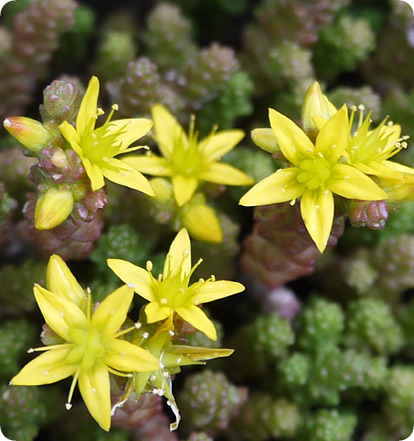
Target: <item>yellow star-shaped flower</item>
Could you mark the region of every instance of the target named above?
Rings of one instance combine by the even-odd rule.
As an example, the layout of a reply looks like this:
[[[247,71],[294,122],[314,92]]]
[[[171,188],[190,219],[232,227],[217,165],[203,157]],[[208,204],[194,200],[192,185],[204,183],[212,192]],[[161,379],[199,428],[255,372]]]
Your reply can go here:
[[[280,149],[284,156],[290,163],[290,167],[279,170],[257,184],[240,199],[240,205],[250,206],[265,205],[276,203],[291,201],[301,198],[301,214],[310,235],[321,252],[325,249],[332,226],[334,214],[334,194],[350,199],[377,200],[387,199],[387,195],[383,190],[361,171],[345,162],[344,153],[348,142],[349,130],[348,117],[345,105],[340,110],[327,120],[318,133],[314,144],[304,132],[292,121],[275,110],[270,109],[269,114],[270,123]]]
[[[244,286],[237,282],[221,280],[217,282],[213,276],[207,280],[202,279],[189,286],[190,277],[201,261],[191,268],[191,245],[187,229],[181,229],[172,243],[166,258],[162,275],[155,279],[151,272],[152,266],[149,261],[146,270],[126,261],[117,259],[108,259],[108,264],[118,277],[130,286],[134,288],[135,292],[150,302],[144,307],[148,323],[152,323],[170,318],[176,313],[183,319],[208,336],[211,340],[216,340],[217,336],[214,325],[198,305],[209,302],[244,291]]]
[[[65,120],[59,127],[61,133],[81,159],[86,172],[91,182],[92,191],[98,190],[104,186],[104,177],[111,181],[143,192],[153,197],[154,193],[147,179],[139,172],[122,159],[115,158],[117,155],[134,151],[143,147],[128,147],[134,142],[146,134],[152,128],[152,121],[144,118],[134,118],[111,121],[112,114],[118,107],[113,105],[113,109],[103,126],[95,128],[97,117],[103,113],[97,106],[99,91],[99,80],[93,76],[90,81],[86,92],[81,103],[74,127]]]
[[[38,285],[34,286],[34,295],[47,324],[65,343],[33,349],[28,352],[46,351],[26,365],[11,381],[10,385],[42,385],[56,382],[73,375],[73,379],[66,407],[70,409],[73,392],[77,382],[86,406],[93,417],[104,430],[108,431],[111,423],[110,374],[125,376],[131,375],[124,373],[154,371],[160,368],[158,359],[142,348],[118,338],[135,328],[119,331],[125,320],[133,295],[133,290],[127,286],[123,286],[106,297],[92,314],[92,301],[90,293],[85,297],[87,301],[82,304],[80,287],[60,259],[55,257],[49,264],[47,278],[49,287],[56,289],[57,294]],[[71,286],[75,287],[75,292],[71,292]]]
[[[197,188],[199,181],[204,181],[227,185],[253,185],[253,180],[244,173],[228,164],[217,162],[220,158],[234,148],[244,136],[244,132],[239,130],[214,131],[207,137],[198,142],[198,134],[194,132],[194,119],[192,120],[188,137],[182,127],[163,105],[155,105],[152,109],[152,116],[154,123],[155,138],[161,151],[162,157],[153,154],[126,158],[125,161],[141,172],[149,175],[170,177],[172,181],[174,194],[178,205],[182,206],[190,200]]]

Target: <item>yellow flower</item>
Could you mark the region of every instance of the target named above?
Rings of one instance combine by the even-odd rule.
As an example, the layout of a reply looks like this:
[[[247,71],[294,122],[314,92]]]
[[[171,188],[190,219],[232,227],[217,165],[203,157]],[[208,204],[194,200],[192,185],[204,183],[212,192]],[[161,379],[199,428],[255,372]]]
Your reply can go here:
[[[126,158],[125,161],[141,172],[149,175],[171,177],[173,185],[174,195],[179,206],[183,205],[189,201],[197,188],[199,181],[204,181],[227,185],[251,185],[254,181],[241,171],[227,164],[217,162],[221,157],[234,148],[237,143],[244,137],[244,132],[240,130],[229,130],[217,132],[214,131],[207,137],[198,142],[198,134],[194,132],[194,119],[192,119],[188,137],[182,127],[170,113],[162,105],[155,105],[152,109],[152,116],[154,123],[155,139],[163,156],[161,157],[154,154]]]
[[[172,243],[166,258],[162,275],[155,279],[151,272],[152,268],[151,262],[147,262],[147,271],[126,261],[117,259],[108,259],[108,264],[118,277],[130,286],[134,288],[135,292],[150,302],[144,307],[148,323],[152,323],[170,318],[176,313],[183,319],[208,336],[211,340],[216,340],[217,336],[214,325],[198,305],[235,294],[244,290],[244,286],[236,282],[221,280],[217,282],[213,276],[207,280],[202,279],[189,286],[190,277],[201,262],[201,260],[191,268],[191,246],[189,237],[186,229],[181,229]]]
[[[343,158],[348,139],[348,119],[345,105],[323,125],[316,138],[315,145],[294,122],[273,109],[269,110],[269,119],[279,147],[282,153],[293,166],[284,169],[280,169],[257,184],[240,199],[240,205],[250,206],[265,205],[276,203],[291,201],[301,198],[301,214],[310,235],[321,252],[325,249],[332,226],[334,211],[334,201],[333,194],[352,199],[375,200],[387,199],[386,193],[361,171],[350,165],[340,162]]]
[[[59,127],[61,133],[81,159],[86,172],[91,182],[92,191],[98,190],[104,186],[104,177],[111,181],[143,192],[153,197],[154,193],[147,179],[122,159],[115,159],[117,155],[137,150],[142,147],[128,147],[135,141],[146,134],[152,128],[152,121],[144,118],[135,118],[110,121],[116,107],[115,105],[103,126],[95,128],[97,117],[103,113],[97,106],[99,91],[99,80],[93,76],[90,81],[86,92],[81,104],[76,120],[76,129],[65,120]]]
[[[73,379],[66,407],[70,409],[73,392],[77,382],[86,406],[93,417],[104,430],[108,431],[111,423],[111,409],[109,373],[128,377],[130,372],[152,371],[159,368],[159,361],[144,349],[118,338],[132,329],[119,331],[124,322],[133,296],[133,289],[123,286],[106,297],[92,315],[92,298],[88,293],[85,312],[78,304],[80,292],[69,294],[68,289],[71,284],[71,277],[63,284],[58,283],[60,276],[51,276],[50,272],[55,269],[67,271],[56,257],[48,269],[49,285],[53,285],[60,294],[54,293],[38,285],[34,286],[34,295],[47,324],[65,343],[33,349],[28,351],[46,351],[25,366],[11,381],[10,385],[40,385],[53,383],[73,375]]]
[[[402,173],[414,173],[412,168],[388,160],[407,146],[406,140],[408,136],[401,137],[401,126],[391,123],[387,124],[387,117],[374,130],[370,130],[371,120],[371,111],[363,121],[363,106],[360,106],[360,116],[357,128],[352,134],[356,108],[353,106],[349,124],[349,138],[346,152],[349,163],[353,165],[366,174],[387,178],[393,175],[398,179]]]

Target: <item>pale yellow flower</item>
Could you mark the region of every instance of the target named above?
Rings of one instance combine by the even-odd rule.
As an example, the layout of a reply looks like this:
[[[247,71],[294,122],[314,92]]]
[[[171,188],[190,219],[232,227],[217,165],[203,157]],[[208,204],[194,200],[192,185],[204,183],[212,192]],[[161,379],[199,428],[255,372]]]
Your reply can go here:
[[[126,158],[125,161],[143,173],[156,176],[170,177],[172,181],[174,194],[178,205],[182,206],[189,201],[196,190],[200,181],[204,181],[227,185],[251,185],[254,181],[244,173],[230,165],[218,161],[224,155],[234,148],[244,136],[244,132],[240,130],[213,131],[209,136],[199,141],[198,134],[194,132],[194,118],[191,122],[188,137],[182,127],[168,110],[161,105],[155,105],[152,109],[152,116],[154,123],[155,139],[163,156],[151,154]]]
[[[145,350],[118,337],[135,328],[119,331],[125,320],[133,295],[133,289],[123,286],[106,297],[92,314],[92,301],[90,292],[85,298],[82,290],[68,269],[56,255],[49,263],[47,277],[48,287],[55,289],[56,294],[38,285],[34,286],[34,295],[47,324],[65,343],[33,349],[28,352],[46,351],[26,365],[11,381],[10,385],[41,385],[53,383],[73,375],[73,379],[66,407],[70,409],[72,396],[77,383],[86,406],[93,417],[104,430],[109,430],[111,422],[111,406],[109,373],[126,377],[132,372],[152,371],[159,368],[159,360]]]
[[[154,193],[148,181],[142,174],[132,167],[122,158],[115,158],[115,156],[137,150],[143,147],[128,147],[134,142],[149,132],[152,126],[152,121],[144,118],[134,118],[111,121],[112,114],[118,107],[114,107],[103,126],[95,128],[97,117],[103,113],[97,106],[99,91],[99,82],[96,77],[92,77],[82,101],[76,120],[75,128],[66,121],[60,125],[59,129],[72,148],[80,157],[86,172],[91,182],[92,191],[98,190],[104,186],[104,177],[111,181],[143,192],[153,197]]]
[[[191,267],[191,246],[189,237],[186,229],[181,229],[172,243],[166,258],[162,275],[155,279],[151,272],[152,266],[149,261],[146,270],[126,261],[117,259],[108,259],[108,264],[118,277],[130,286],[134,288],[135,292],[150,302],[144,307],[148,323],[152,323],[171,318],[175,312],[183,319],[199,330],[206,334],[211,340],[216,340],[217,336],[214,325],[198,305],[226,297],[244,291],[244,286],[236,282],[221,280],[217,282],[213,276],[206,280],[201,279],[189,286],[190,277],[201,262],[200,260],[195,266]]]

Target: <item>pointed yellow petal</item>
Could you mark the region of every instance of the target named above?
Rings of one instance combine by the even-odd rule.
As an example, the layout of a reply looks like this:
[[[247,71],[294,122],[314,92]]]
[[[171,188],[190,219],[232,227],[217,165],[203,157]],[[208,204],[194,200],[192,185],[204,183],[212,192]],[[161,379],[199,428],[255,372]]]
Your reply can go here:
[[[101,166],[101,169],[104,176],[111,181],[116,183],[142,192],[151,196],[154,196],[155,194],[147,178],[131,166],[122,160],[111,158],[105,164],[105,166]]]
[[[81,159],[86,172],[91,182],[91,186],[93,191],[96,191],[100,189],[105,186],[104,177],[100,167],[96,164],[91,164],[91,162],[86,158],[82,156],[81,155]]]
[[[104,359],[104,363],[113,368],[122,372],[148,372],[160,369],[159,360],[146,350],[131,343],[123,340],[114,339],[108,343],[106,347],[109,352],[107,354]]]
[[[363,173],[367,174],[371,174],[381,178],[392,179],[392,176],[399,175],[402,173],[414,174],[414,169],[410,167],[391,161],[385,160],[380,163],[373,161],[366,164],[355,164],[355,167],[362,171]]]
[[[295,123],[285,116],[273,109],[269,109],[269,120],[281,151],[286,158],[294,165],[298,165],[300,161],[309,156],[309,152],[314,152],[314,145],[307,136]]]
[[[344,106],[324,124],[317,137],[316,141],[315,152],[318,153],[322,153],[326,159],[332,163],[335,163],[343,153],[347,144],[349,133],[348,117],[346,105]]]
[[[129,119],[124,119],[113,121],[108,124],[107,131],[109,134],[113,134],[120,133],[117,137],[117,142],[121,143],[120,151],[125,150],[129,146],[140,138],[147,134],[152,127],[153,123],[150,119],[142,118],[131,118]]]
[[[296,178],[299,171],[295,166],[294,168],[279,169],[279,170],[261,181],[251,188],[241,199],[239,203],[240,205],[249,206],[257,206],[289,201],[294,200],[301,196],[306,187],[304,184],[298,182]]]
[[[178,206],[182,206],[190,200],[194,193],[196,189],[198,184],[198,180],[194,178],[190,177],[186,177],[179,175],[172,177],[173,189],[175,198],[177,202]]]
[[[222,230],[214,209],[205,204],[194,204],[190,202],[182,207],[182,212],[180,212],[180,217],[182,224],[188,231],[192,237],[204,242],[221,243],[223,239]]]
[[[119,259],[107,259],[107,264],[118,277],[138,294],[150,302],[155,301],[154,293],[151,287],[151,279],[149,273],[145,270],[127,261]]]
[[[81,157],[83,152],[81,147],[80,146],[80,138],[78,133],[74,127],[66,121],[64,121],[59,127],[59,129],[63,136],[66,140],[70,144],[72,149]]]
[[[189,274],[191,270],[191,244],[189,236],[187,230],[184,228],[179,231],[179,232],[173,241],[171,245],[165,261],[163,274],[165,278],[170,270],[174,276],[177,272],[181,272],[184,274]]]
[[[140,172],[146,174],[157,176],[171,176],[171,170],[168,163],[165,159],[153,154],[150,156],[145,155],[135,156],[131,156],[123,158],[123,162],[128,164]]]
[[[252,185],[254,182],[254,180],[243,172],[228,164],[216,162],[210,165],[207,170],[199,175],[199,179],[210,182],[227,185]]]
[[[214,341],[217,339],[217,335],[216,330],[212,322],[198,306],[192,305],[187,306],[189,307],[180,307],[176,309],[177,314],[181,316],[182,318],[193,326],[201,331],[209,338]]]
[[[74,374],[78,366],[73,364],[69,364],[64,360],[71,349],[66,347],[61,349],[52,349],[42,354],[27,364],[10,382],[11,385],[26,385],[28,386],[50,384],[62,380]]]
[[[327,187],[334,193],[349,199],[374,200],[380,200],[387,199],[387,194],[371,179],[359,170],[357,168],[344,164],[336,164],[332,169],[332,176],[327,183]]]
[[[145,311],[148,323],[155,323],[155,322],[163,320],[169,317],[172,312],[170,307],[166,306],[162,306],[159,302],[153,302],[148,304],[145,307]]]
[[[99,94],[99,81],[97,77],[93,76],[90,80],[85,94],[82,100],[77,117],[76,122],[76,129],[78,133],[81,138],[86,135],[94,129],[96,121],[97,109],[98,98]]]
[[[133,296],[134,290],[126,285],[124,285],[106,297],[99,305],[93,315],[91,320],[93,326],[100,330],[103,334],[112,335],[117,332],[125,321]]]
[[[81,371],[78,379],[79,387],[83,399],[91,415],[98,423],[102,429],[109,431],[111,423],[111,411],[110,388],[109,373],[103,364],[97,364],[95,367],[86,371]]]
[[[162,154],[166,159],[170,158],[173,150],[175,141],[183,137],[186,138],[186,135],[182,127],[166,108],[161,105],[154,105],[151,110],[152,116],[154,123],[155,138]]]
[[[334,200],[331,191],[321,189],[313,191],[307,189],[302,196],[301,203],[301,214],[309,233],[321,253],[324,251],[332,228],[334,213]]]
[[[61,337],[65,340],[70,342],[71,340],[69,329],[72,327],[82,328],[86,327],[87,321],[86,317],[79,307],[70,301],[51,292],[45,289],[39,285],[35,284],[34,289],[34,294],[39,307],[44,317],[47,324]]]
[[[79,306],[85,297],[85,293],[84,291],[75,278],[66,264],[60,256],[56,255],[52,255],[49,260],[46,277],[46,285],[49,291],[63,297]]]
[[[199,148],[203,155],[209,162],[213,162],[219,159],[232,149],[243,139],[245,135],[244,131],[237,129],[233,130],[221,131],[209,137],[203,139],[199,144]]]
[[[241,283],[230,281],[223,280],[219,281],[208,281],[200,286],[193,295],[194,303],[199,304],[209,302],[233,295],[241,292],[245,290],[245,287]]]

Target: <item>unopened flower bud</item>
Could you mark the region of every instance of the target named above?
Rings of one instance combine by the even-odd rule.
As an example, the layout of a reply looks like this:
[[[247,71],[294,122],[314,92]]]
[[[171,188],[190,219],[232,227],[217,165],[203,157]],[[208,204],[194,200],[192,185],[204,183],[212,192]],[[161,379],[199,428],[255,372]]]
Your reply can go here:
[[[193,200],[185,204],[181,209],[180,217],[183,227],[187,228],[191,236],[203,242],[216,243],[221,243],[223,239],[223,236],[220,224],[213,208],[205,204],[204,200]]]
[[[37,201],[35,211],[35,228],[39,230],[46,230],[51,229],[59,225],[66,220],[72,211],[74,203],[74,200],[72,192],[67,186],[62,186],[60,187],[51,187],[43,193],[40,196]]]
[[[165,179],[161,178],[155,178],[149,181],[155,193],[154,197],[158,202],[162,203],[166,203],[172,200],[173,196],[173,188],[171,182]]]
[[[338,111],[335,107],[322,92],[322,91],[318,82],[314,82],[307,91],[302,107],[302,127],[305,132],[314,132],[319,130],[314,120],[314,117],[321,117],[327,120]]]
[[[350,202],[349,213],[349,217],[352,227],[367,227],[374,230],[383,229],[388,218],[388,209],[386,201],[364,201],[354,200]]]
[[[3,124],[6,130],[28,149],[35,152],[39,151],[49,143],[53,138],[49,131],[39,122],[33,119],[17,116],[19,117],[9,117],[4,120]]]
[[[264,150],[273,154],[280,151],[276,138],[272,129],[270,128],[260,128],[251,130],[251,137],[254,143],[259,147]]]

